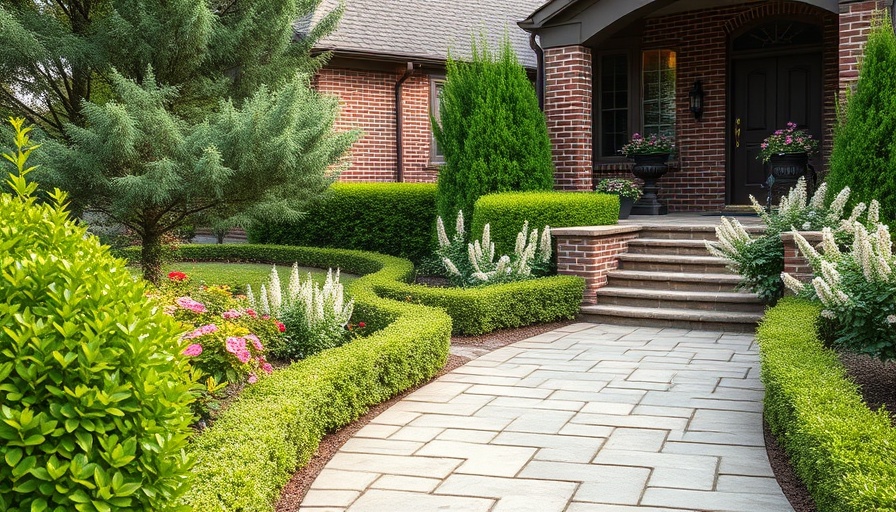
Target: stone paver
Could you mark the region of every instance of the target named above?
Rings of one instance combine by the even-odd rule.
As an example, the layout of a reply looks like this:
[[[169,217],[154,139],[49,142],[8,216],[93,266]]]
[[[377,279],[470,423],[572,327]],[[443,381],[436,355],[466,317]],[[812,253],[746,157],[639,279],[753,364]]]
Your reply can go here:
[[[426,512],[430,511],[535,512],[661,512],[706,511],[738,512],[793,511],[773,477],[764,449],[761,419],[763,391],[759,380],[757,347],[751,335],[578,323],[485,354],[415,392],[373,420],[345,444],[317,478],[298,512]]]

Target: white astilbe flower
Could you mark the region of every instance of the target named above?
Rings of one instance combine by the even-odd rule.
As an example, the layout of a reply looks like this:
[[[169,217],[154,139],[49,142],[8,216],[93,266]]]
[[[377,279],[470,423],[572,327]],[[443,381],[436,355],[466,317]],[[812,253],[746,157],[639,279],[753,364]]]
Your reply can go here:
[[[261,284],[260,294],[261,308],[261,313],[269,315],[271,314],[271,310],[269,302],[268,293],[264,284]]]
[[[821,276],[830,287],[835,288],[839,286],[841,281],[841,276],[834,264],[828,261],[822,260],[820,264],[820,270]]]
[[[510,266],[511,262],[510,257],[506,255],[502,255],[497,264],[494,273],[498,275],[504,274],[510,271]]]
[[[480,264],[479,265],[481,254],[481,248],[478,241],[473,244],[468,244],[468,258],[474,270],[474,275],[483,273]],[[477,252],[477,247],[479,249]]]
[[[791,189],[787,195],[782,197],[779,209],[779,215],[786,216],[806,209],[807,202],[807,185],[804,178],[800,177],[795,186]]]
[[[439,246],[443,248],[449,246],[451,242],[449,241],[442,218],[439,216],[437,219],[437,234]]]
[[[832,202],[828,210],[828,217],[829,223],[834,224],[837,220],[842,218],[844,209],[848,201],[851,192],[848,186],[843,188],[838,194]]]
[[[820,254],[816,250],[796,229],[792,229],[792,233],[797,246],[804,257],[806,257],[809,261],[813,263],[820,259]]]
[[[806,285],[788,273],[784,272],[780,275],[785,286],[792,291],[797,294],[802,293]]]
[[[892,247],[892,239],[887,225],[882,223],[878,223],[876,235],[876,249],[877,253],[886,260],[889,261],[893,258]]]
[[[248,303],[252,309],[257,309],[257,306],[255,297],[252,290],[251,285],[247,284],[246,291],[246,295]]]
[[[825,307],[834,307],[839,306],[839,301],[835,298],[830,286],[820,277],[816,277],[812,280],[812,284],[819,299]]]
[[[812,197],[809,203],[809,207],[813,209],[819,210],[824,208],[825,197],[827,190],[827,183],[822,183],[815,192]]]
[[[538,260],[544,263],[550,261],[552,255],[551,232],[550,227],[546,225],[543,230],[542,233],[538,251]]]
[[[767,226],[770,222],[771,218],[768,212],[764,206],[760,204],[756,198],[750,194],[749,199],[751,203],[751,206],[754,211],[762,220]]]
[[[463,276],[453,262],[449,259],[443,256],[442,261],[446,269],[452,274],[456,276]]]
[[[822,230],[822,239],[821,246],[824,253],[824,258],[833,261],[837,261],[842,258],[842,254],[836,242],[833,231],[830,227],[824,227]]]
[[[490,223],[486,223],[483,229],[481,247],[483,247],[485,251],[488,251],[488,261],[492,261],[494,254],[494,245],[491,241],[490,236]]]
[[[704,244],[708,252],[713,256],[728,259],[729,255],[716,247],[715,243],[708,240],[704,240]]]
[[[472,277],[481,282],[488,282],[490,279],[490,274],[494,274],[493,273],[487,274],[488,273],[478,272],[473,272]]]
[[[853,256],[860,266],[866,279],[870,282],[874,282],[877,273],[875,263],[874,252],[869,233],[861,223],[856,222],[854,226],[855,236],[853,247]]]
[[[455,232],[457,237],[463,238],[465,235],[465,231],[463,211],[459,209],[456,221]]]
[[[299,296],[301,289],[301,281],[299,273],[299,268],[297,262],[295,262],[290,273],[289,284],[288,283],[286,302],[290,304]]]
[[[886,316],[886,321],[891,325],[896,324],[896,315],[891,315],[893,314]]]
[[[868,209],[867,218],[867,222],[869,226],[874,225],[879,223],[880,211],[880,206],[879,202],[875,199],[873,199],[870,204]]]
[[[830,319],[832,320],[836,318],[836,314],[832,311],[827,309],[821,311],[821,316],[825,318]]]
[[[278,317],[282,303],[282,290],[278,272],[275,265],[274,267],[273,265],[269,279],[269,285],[268,289],[269,299],[270,314]]]
[[[523,250],[525,249],[525,245],[527,241],[528,235],[528,221],[524,221],[523,228],[518,234],[516,239],[514,252],[518,255],[522,254]]]

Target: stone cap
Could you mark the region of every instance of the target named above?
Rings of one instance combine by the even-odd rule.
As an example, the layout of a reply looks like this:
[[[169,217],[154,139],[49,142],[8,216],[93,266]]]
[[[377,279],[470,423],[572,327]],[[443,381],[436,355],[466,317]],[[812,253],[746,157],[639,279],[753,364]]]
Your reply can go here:
[[[586,226],[558,228],[551,228],[551,236],[568,236],[591,237],[602,237],[621,234],[638,233],[643,227],[639,225],[608,225],[604,226]]]

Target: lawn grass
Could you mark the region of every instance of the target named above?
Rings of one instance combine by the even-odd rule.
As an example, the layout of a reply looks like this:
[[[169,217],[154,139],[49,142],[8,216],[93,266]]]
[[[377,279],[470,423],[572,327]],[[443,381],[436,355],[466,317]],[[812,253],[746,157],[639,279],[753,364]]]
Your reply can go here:
[[[272,264],[242,263],[201,262],[177,262],[165,265],[163,272],[165,276],[172,271],[180,271],[188,275],[192,283],[212,285],[229,285],[236,293],[245,293],[246,285],[251,285],[254,292],[258,294],[262,283],[267,283],[272,269]],[[307,267],[299,267],[300,276],[304,281],[310,271],[313,281],[321,284],[325,281],[327,273],[326,269]],[[288,286],[291,267],[279,264],[277,268],[283,288]],[[340,274],[340,283],[345,284],[355,280],[358,276],[351,274]],[[139,268],[131,270],[139,275]]]

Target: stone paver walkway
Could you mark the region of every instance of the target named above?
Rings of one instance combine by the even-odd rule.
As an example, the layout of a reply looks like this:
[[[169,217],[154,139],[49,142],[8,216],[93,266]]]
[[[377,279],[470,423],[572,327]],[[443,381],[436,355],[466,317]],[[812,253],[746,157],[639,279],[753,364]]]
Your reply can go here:
[[[757,348],[752,335],[588,324],[574,324],[483,355],[406,397],[367,425],[345,444],[316,479],[299,512],[417,512],[440,511],[501,512],[661,512],[684,511],[780,512],[793,511],[773,477],[764,446],[761,419],[763,390],[760,382]]]

